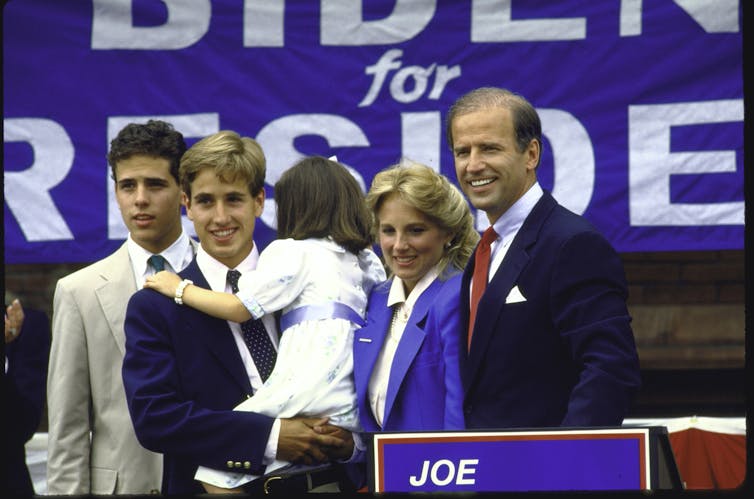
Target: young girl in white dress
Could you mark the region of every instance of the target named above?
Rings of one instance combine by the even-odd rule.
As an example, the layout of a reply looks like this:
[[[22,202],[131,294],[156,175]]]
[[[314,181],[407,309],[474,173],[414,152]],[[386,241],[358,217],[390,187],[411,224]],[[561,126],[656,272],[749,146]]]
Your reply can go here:
[[[360,431],[353,377],[353,331],[363,324],[368,296],[373,286],[387,278],[383,265],[372,249],[371,227],[372,219],[359,184],[343,165],[319,156],[305,158],[286,171],[274,187],[277,215],[278,238],[260,253],[257,270],[240,275],[237,295],[207,290],[189,283],[182,292],[183,303],[215,317],[240,322],[280,311],[281,334],[277,358],[273,371],[259,391],[234,409],[261,413],[278,418],[301,416],[327,416],[330,424],[355,432]],[[195,477],[199,481],[230,490],[249,481],[252,476],[200,467]],[[181,278],[164,270],[151,278],[144,285],[171,297],[175,294]],[[290,463],[277,460],[266,468],[267,473]]]

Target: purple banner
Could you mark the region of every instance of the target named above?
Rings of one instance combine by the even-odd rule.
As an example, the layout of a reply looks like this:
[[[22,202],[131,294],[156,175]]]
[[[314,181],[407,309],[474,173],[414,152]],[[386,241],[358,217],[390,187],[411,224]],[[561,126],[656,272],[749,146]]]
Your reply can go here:
[[[738,0],[623,0],[619,2],[511,0],[473,0],[469,2],[441,2],[434,0],[243,0],[11,0],[3,9],[4,223],[6,263],[89,262],[111,253],[127,235],[115,201],[106,158],[109,141],[126,123],[156,117],[172,121],[191,143],[222,128],[258,138],[268,158],[267,203],[255,237],[262,248],[275,237],[273,186],[284,170],[305,154],[336,155],[367,189],[375,173],[405,156],[428,164],[455,181],[453,162],[444,133],[444,117],[454,99],[477,86],[503,86],[526,95],[542,115],[545,144],[538,180],[564,205],[591,220],[621,252],[644,251],[742,249],[744,243],[742,21]],[[480,230],[488,221],[477,215]]]

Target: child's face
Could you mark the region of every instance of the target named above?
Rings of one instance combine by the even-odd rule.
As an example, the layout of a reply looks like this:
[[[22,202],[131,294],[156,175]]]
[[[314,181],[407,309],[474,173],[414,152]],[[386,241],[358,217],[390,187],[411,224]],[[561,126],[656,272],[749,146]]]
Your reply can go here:
[[[191,185],[192,194],[190,200],[184,193],[184,200],[188,217],[193,221],[196,233],[204,250],[213,257],[230,268],[235,268],[253,249],[253,234],[257,217],[261,216],[263,210],[265,194],[263,188],[257,196],[252,196],[249,191],[247,182],[240,178],[233,182],[227,182],[218,177],[212,168],[205,168],[199,172]]]

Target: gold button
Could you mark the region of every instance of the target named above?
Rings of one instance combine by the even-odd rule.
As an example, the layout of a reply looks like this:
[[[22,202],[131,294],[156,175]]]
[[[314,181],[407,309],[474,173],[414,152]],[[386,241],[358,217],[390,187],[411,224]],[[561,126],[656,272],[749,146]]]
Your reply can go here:
[[[235,462],[234,464],[235,468],[240,468],[242,467],[242,463],[240,462]]]
[[[228,460],[226,464],[228,468],[233,468],[233,461]]]
[[[245,461],[244,464],[244,468],[246,469],[250,469],[251,467],[251,463],[249,461]]]

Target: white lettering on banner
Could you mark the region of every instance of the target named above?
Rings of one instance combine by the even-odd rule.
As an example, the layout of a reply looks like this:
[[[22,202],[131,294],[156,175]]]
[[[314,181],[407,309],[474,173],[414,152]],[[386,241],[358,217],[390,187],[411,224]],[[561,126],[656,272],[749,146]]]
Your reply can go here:
[[[595,181],[595,156],[590,137],[586,129],[576,117],[565,111],[554,109],[537,109],[542,123],[542,132],[551,145],[553,157],[553,180],[552,195],[563,205],[577,214],[584,214],[591,200],[593,194]]]
[[[480,43],[489,42],[547,41],[558,40],[580,40],[586,38],[586,18],[582,17],[562,19],[530,19],[512,20],[512,0],[477,0],[472,2],[471,41]]]
[[[543,138],[547,139],[552,149],[553,163],[553,178],[552,195],[561,204],[577,214],[583,214],[588,207],[593,195],[595,183],[595,156],[591,140],[587,131],[578,119],[570,113],[561,110],[538,108],[537,111],[541,118]],[[484,231],[489,225],[489,221],[485,213],[481,210],[477,210],[475,216],[475,227],[480,231]]]
[[[739,0],[674,0],[676,4],[689,14],[707,33],[739,32]]]
[[[215,113],[195,113],[197,114],[174,115],[128,116],[116,116],[108,118],[107,129],[107,141],[108,145],[128,123],[144,123],[151,119],[163,120],[172,124],[176,130],[180,131],[185,138],[202,138],[219,131],[219,115]],[[115,195],[115,186],[110,174],[110,168],[107,166],[106,173],[107,193],[108,239],[125,239],[128,235],[128,230],[122,219]],[[192,236],[196,235],[193,225],[185,215],[182,215],[182,224],[187,233]]]
[[[98,50],[119,49],[146,50],[173,50],[186,48],[201,39],[208,31],[212,14],[210,0],[161,0],[168,13],[168,22],[159,26],[133,27],[132,0],[93,0],[92,36],[91,47]],[[363,0],[321,0],[320,44],[334,46],[362,46],[401,43],[419,35],[429,24],[436,12],[436,0],[395,0],[394,8],[388,17],[378,20],[364,21],[362,13]],[[568,40],[586,39],[586,17],[522,19],[512,19],[512,0],[471,0],[471,41],[477,43]],[[285,0],[245,0],[243,12],[243,47],[284,47],[284,34]],[[739,32],[739,0],[674,0],[677,4],[708,33]],[[620,36],[639,36],[642,31],[643,0],[620,0],[619,27]]]
[[[430,460],[424,460],[422,466],[420,473],[416,475],[409,476],[409,485],[416,487],[424,485],[429,477],[433,485],[442,487],[446,486],[455,480],[455,484],[460,485],[471,485],[475,484],[475,479],[467,476],[476,474],[476,470],[475,466],[479,463],[479,459],[461,459],[458,464],[458,470],[457,474],[454,462],[448,459],[440,459],[430,466]]]
[[[401,156],[424,164],[439,172],[440,166],[441,116],[440,112],[418,112],[414,113],[401,113]]]
[[[167,10],[168,18],[165,24],[152,27],[133,27],[132,0],[93,0],[92,38],[91,47],[96,50],[121,49],[170,50],[185,48],[195,43],[207,33],[211,16],[211,7],[210,0],[162,0]]]
[[[434,100],[439,99],[448,82],[462,74],[459,64],[451,67],[434,63],[428,67],[416,66],[408,66],[399,70],[391,81],[389,87],[391,95],[397,102],[408,103],[418,100],[426,91],[431,74],[436,68],[434,83],[427,98]],[[402,64],[399,59],[404,52],[399,49],[390,49],[384,53],[376,63],[365,68],[365,74],[374,76],[368,92],[357,107],[366,107],[371,105],[377,97],[387,77],[388,72],[401,68]],[[410,77],[413,83],[413,89],[406,92],[406,82]]]
[[[6,118],[4,122],[4,142],[28,142],[33,151],[34,161],[30,167],[22,171],[4,171],[4,199],[28,241],[32,242],[62,240],[70,240],[74,238],[72,233],[48,192],[56,186],[68,175],[73,163],[74,147],[65,129],[56,122],[47,119],[35,118]]]
[[[276,157],[275,164],[268,164],[266,183],[273,186],[286,169],[305,156],[294,148],[294,142],[297,137],[315,135],[323,137],[330,147],[368,147],[370,142],[359,126],[343,116],[320,114],[301,114],[288,116],[274,120],[261,129],[256,138],[268,157]],[[427,112],[423,113],[401,113],[402,156],[424,163],[439,171],[441,116],[439,112]],[[273,198],[267,197],[261,220],[272,229],[276,229],[276,206]],[[343,163],[356,179],[364,191],[367,187],[362,175],[355,168]],[[410,133],[416,129],[424,132],[420,136]],[[406,140],[408,136],[414,137],[411,141]]]
[[[244,12],[243,43],[245,47],[284,47],[284,22],[285,0],[244,0]]]
[[[395,5],[390,15],[385,19],[369,21],[364,21],[362,14],[362,0],[321,0],[321,45],[355,46],[393,44],[406,41],[414,37],[423,31],[435,14],[436,4],[435,0],[395,0]]]
[[[267,158],[275,158],[275,163],[268,163],[266,177],[266,184],[274,185],[286,169],[305,156],[295,149],[294,142],[297,137],[312,135],[324,137],[330,147],[366,147],[370,145],[369,141],[359,126],[347,118],[342,116],[325,114],[298,114],[287,116],[274,120],[263,127],[255,137],[265,152]],[[261,220],[272,229],[276,228],[275,202],[271,197],[266,199]],[[365,189],[365,183],[362,176],[356,170],[345,163],[341,162],[355,177],[362,189]]]
[[[630,224],[634,226],[740,225],[744,224],[744,201],[686,204],[670,202],[670,176],[678,174],[730,173],[736,171],[736,151],[670,153],[670,127],[743,121],[743,100],[734,100],[629,106],[628,196]],[[5,171],[5,200],[28,241],[44,241],[74,239],[72,233],[48,192],[63,181],[72,167],[75,150],[68,135],[60,125],[50,120],[33,118],[6,118],[4,122],[4,142],[28,142],[34,150],[34,164],[24,171]],[[577,213],[583,213],[590,203],[595,189],[595,156],[588,132],[574,115],[559,109],[538,109],[542,120],[542,133],[552,147],[553,165],[553,194],[560,203]],[[332,147],[370,147],[370,141],[359,126],[347,117],[330,114],[294,114],[275,119],[263,127],[256,136],[268,158],[276,159],[268,164],[267,183],[273,185],[284,171],[305,155],[295,149],[295,139],[304,136],[320,136]],[[442,129],[442,117],[439,111],[401,113],[401,155],[427,164],[439,172]],[[115,116],[108,119],[108,144],[126,124],[154,118],[170,122],[186,137],[204,137],[218,131],[220,119],[217,112],[166,116]],[[124,239],[128,234],[119,211],[109,167],[103,162],[103,177],[107,179],[107,219],[109,239]],[[274,199],[268,199],[261,220],[272,229],[276,228]],[[476,227],[482,231],[489,224],[483,211],[476,211]],[[364,178],[356,169],[345,165],[365,190]],[[194,235],[193,226],[184,215],[183,224],[189,234]]]
[[[630,222],[631,226],[684,226],[744,224],[744,202],[702,203],[672,203],[670,196],[670,176],[680,174],[724,173],[736,171],[736,151],[729,151],[670,153],[670,130],[672,126],[693,125],[744,121],[743,99],[715,101],[652,105],[635,105],[629,107],[629,200]]]
[[[739,0],[675,0],[676,4],[701,26],[707,33],[739,32]],[[642,35],[642,18],[643,0],[621,0],[620,13],[620,37]]]
[[[630,36],[636,36],[641,34],[642,6],[644,0],[621,0],[620,5],[620,16],[619,14],[620,23],[619,31],[621,37]]]

